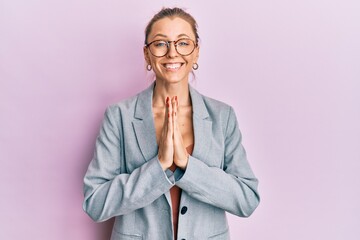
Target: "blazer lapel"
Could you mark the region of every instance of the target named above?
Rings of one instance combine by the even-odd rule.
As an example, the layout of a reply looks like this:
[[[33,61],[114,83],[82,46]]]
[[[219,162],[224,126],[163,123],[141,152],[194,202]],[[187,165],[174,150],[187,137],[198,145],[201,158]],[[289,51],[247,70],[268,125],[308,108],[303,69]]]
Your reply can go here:
[[[154,124],[152,109],[152,99],[154,83],[152,85],[139,95],[136,103],[135,110],[135,115],[134,113],[135,120],[132,122],[138,144],[145,161],[152,159],[158,152],[158,148],[156,140],[156,133],[155,129]]]
[[[140,93],[136,103],[133,125],[138,144],[145,160],[148,161],[156,155],[158,150],[158,146],[156,140],[156,134],[154,124],[152,109],[152,100],[154,83],[142,93]],[[211,132],[212,124],[202,96],[189,84],[189,88],[193,110],[193,121],[194,137],[195,141],[192,155],[197,158],[201,159],[205,159],[206,156],[211,143]]]
[[[195,141],[192,156],[203,161],[206,161],[207,154],[211,145],[211,141],[212,123],[210,119],[209,114],[205,105],[203,98],[200,93],[199,93],[193,88],[189,85],[191,99],[192,103],[193,111],[193,118],[194,140]]]

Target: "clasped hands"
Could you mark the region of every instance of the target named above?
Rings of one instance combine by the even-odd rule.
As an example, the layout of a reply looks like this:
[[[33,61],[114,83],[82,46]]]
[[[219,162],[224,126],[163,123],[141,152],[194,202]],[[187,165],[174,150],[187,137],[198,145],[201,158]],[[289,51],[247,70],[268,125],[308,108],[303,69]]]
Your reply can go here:
[[[184,170],[187,166],[189,154],[184,146],[183,140],[179,126],[177,116],[178,105],[178,100],[177,96],[171,98],[167,97],[165,101],[166,106],[165,115],[165,119],[162,131],[160,136],[159,143],[158,157],[163,170],[170,168],[174,164],[178,167]]]

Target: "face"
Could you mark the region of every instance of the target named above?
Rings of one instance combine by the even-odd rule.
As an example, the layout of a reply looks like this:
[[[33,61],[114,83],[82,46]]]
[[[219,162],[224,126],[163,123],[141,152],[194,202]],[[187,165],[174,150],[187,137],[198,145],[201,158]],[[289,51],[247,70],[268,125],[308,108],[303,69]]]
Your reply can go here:
[[[178,53],[175,48],[174,43],[170,43],[169,50],[165,56],[161,57],[156,57],[152,55],[147,47],[144,47],[144,53],[146,62],[151,65],[156,76],[157,81],[162,81],[169,83],[187,82],[190,71],[191,72],[193,64],[197,62],[199,55],[199,47],[196,47],[194,51],[188,56],[183,56]],[[187,38],[196,42],[195,35],[189,23],[180,18],[163,18],[153,24],[152,29],[148,37],[147,42],[149,43],[156,40],[175,41],[179,39]]]

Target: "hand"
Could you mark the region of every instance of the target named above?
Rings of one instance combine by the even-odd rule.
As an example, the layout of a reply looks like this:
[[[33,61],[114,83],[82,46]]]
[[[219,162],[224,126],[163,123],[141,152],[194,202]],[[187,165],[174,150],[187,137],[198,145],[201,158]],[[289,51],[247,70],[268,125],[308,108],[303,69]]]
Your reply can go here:
[[[186,169],[187,164],[189,155],[184,145],[183,140],[179,126],[177,119],[177,109],[179,104],[178,103],[178,99],[176,96],[171,99],[172,110],[173,112],[172,116],[173,124],[172,123],[173,129],[173,138],[174,156],[173,160],[176,165],[183,170]]]
[[[163,169],[164,170],[168,169],[173,163],[174,154],[173,133],[173,129],[172,104],[170,103],[170,99],[168,96],[165,101],[166,106],[165,117],[164,125],[162,131],[159,142],[159,146],[158,157],[161,165]]]

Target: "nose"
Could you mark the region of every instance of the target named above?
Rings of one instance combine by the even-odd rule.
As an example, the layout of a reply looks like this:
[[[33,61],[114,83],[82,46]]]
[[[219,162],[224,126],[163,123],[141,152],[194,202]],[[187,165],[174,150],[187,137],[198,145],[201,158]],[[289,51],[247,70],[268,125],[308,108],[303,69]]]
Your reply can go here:
[[[178,55],[175,44],[175,41],[169,41],[168,44],[168,51],[167,56],[171,58],[173,58],[177,56]]]

